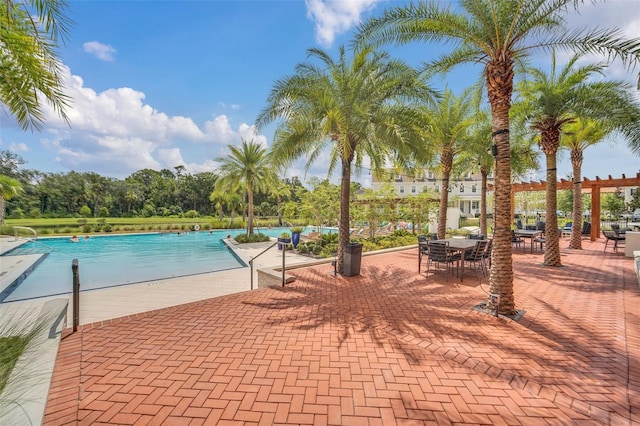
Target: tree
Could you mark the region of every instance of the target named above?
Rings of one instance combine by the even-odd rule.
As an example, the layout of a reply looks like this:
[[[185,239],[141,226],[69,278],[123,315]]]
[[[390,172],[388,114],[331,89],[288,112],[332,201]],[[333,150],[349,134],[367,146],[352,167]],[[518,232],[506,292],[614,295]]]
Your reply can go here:
[[[362,24],[355,39],[357,44],[407,43],[412,41],[431,42],[448,42],[454,49],[428,65],[433,72],[446,71],[461,63],[481,64],[491,109],[493,150],[496,154],[495,171],[495,215],[494,246],[490,282],[490,293],[501,295],[499,313],[510,314],[515,310],[510,224],[511,219],[510,120],[509,116],[516,62],[525,60],[532,50],[548,50],[554,46],[563,47],[576,51],[619,58],[627,65],[640,60],[640,39],[626,40],[620,38],[618,30],[599,29],[568,32],[563,26],[567,10],[576,0],[461,0],[455,5],[430,1],[388,9],[383,15]],[[490,298],[488,304],[492,307]]]
[[[577,66],[580,55],[574,55],[562,69],[557,70],[555,52],[551,57],[551,70],[548,75],[544,70],[535,68],[530,70],[531,78],[521,82],[519,86],[520,99],[524,106],[521,112],[526,112],[527,121],[531,128],[540,134],[540,146],[545,155],[547,172],[545,246],[544,264],[548,266],[561,266],[557,220],[557,153],[560,147],[561,135],[569,124],[576,122],[580,117],[603,122],[603,129],[623,129],[633,145],[640,145],[640,127],[636,123],[640,118],[640,107],[632,98],[629,85],[621,82],[588,80],[595,74],[603,74],[605,64],[591,64]],[[579,171],[574,177],[574,184],[582,179]],[[581,219],[574,226],[581,231]]]
[[[429,157],[428,151],[432,150],[437,153],[442,180],[442,189],[440,193],[440,201],[437,232],[438,238],[445,239],[447,210],[449,202],[449,185],[451,174],[456,156],[462,152],[469,143],[469,128],[475,124],[474,104],[469,100],[471,92],[467,91],[457,98],[451,91],[447,88],[442,99],[432,108],[424,108],[424,120],[426,124],[423,130],[424,139],[428,141],[427,149],[423,151]]]
[[[409,100],[423,101],[430,98],[432,93],[418,76],[416,71],[401,61],[391,60],[386,52],[375,52],[367,48],[354,51],[352,59],[348,58],[344,47],[340,47],[337,61],[320,49],[308,49],[308,55],[321,63],[317,65],[309,62],[298,64],[295,74],[276,81],[269,95],[266,108],[259,114],[256,122],[258,129],[275,120],[281,119],[274,136],[272,151],[274,161],[285,166],[307,153],[307,170],[325,149],[330,149],[329,175],[339,163],[341,177],[340,192],[339,239],[336,269],[340,274],[343,270],[343,252],[349,242],[350,202],[350,181],[353,163],[358,169],[367,156],[373,169],[382,170],[388,158],[405,159],[418,150],[421,140],[418,134],[419,114],[407,104]]]
[[[247,235],[252,235],[254,224],[253,203],[254,191],[266,192],[275,187],[278,179],[270,163],[267,150],[253,140],[249,141],[242,140],[241,147],[226,145],[230,151],[230,156],[215,159],[221,164],[219,171],[219,177],[215,186],[215,192],[234,192],[239,190],[247,194],[248,211],[247,230]]]
[[[616,188],[615,193],[609,193],[605,194],[602,198],[602,205],[603,209],[609,213],[609,216],[617,219],[624,210],[625,208],[625,203],[624,196],[620,188]]]
[[[34,128],[40,130],[44,121],[41,105],[41,96],[44,96],[58,114],[67,121],[66,109],[70,100],[63,92],[63,83],[61,75],[61,65],[56,56],[57,43],[65,40],[71,22],[65,15],[68,3],[64,0],[26,0],[24,1],[4,1],[0,2],[0,56],[0,100],[16,118],[19,125],[24,129]]]
[[[5,205],[5,200],[9,200],[15,197],[21,193],[22,189],[21,185],[19,181],[8,176],[0,175],[0,224],[4,223]]]

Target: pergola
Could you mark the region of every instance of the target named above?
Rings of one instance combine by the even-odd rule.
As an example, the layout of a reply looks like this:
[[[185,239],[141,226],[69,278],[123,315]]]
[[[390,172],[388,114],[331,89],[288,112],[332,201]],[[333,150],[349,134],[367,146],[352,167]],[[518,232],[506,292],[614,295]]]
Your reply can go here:
[[[592,218],[598,218],[598,220],[592,220],[591,231],[591,241],[595,241],[600,233],[600,226],[601,200],[600,196],[601,188],[611,188],[640,186],[640,173],[637,173],[635,177],[626,177],[623,173],[622,178],[613,179],[610,174],[607,179],[602,179],[597,177],[593,180],[586,178],[581,182],[583,190],[587,189],[591,190],[591,214]],[[522,182],[512,184],[511,201],[511,209],[512,207],[511,217],[514,217],[514,197],[516,192],[546,191],[546,181],[540,181],[538,182]],[[572,189],[575,182],[562,179],[557,184],[557,190],[563,190]]]

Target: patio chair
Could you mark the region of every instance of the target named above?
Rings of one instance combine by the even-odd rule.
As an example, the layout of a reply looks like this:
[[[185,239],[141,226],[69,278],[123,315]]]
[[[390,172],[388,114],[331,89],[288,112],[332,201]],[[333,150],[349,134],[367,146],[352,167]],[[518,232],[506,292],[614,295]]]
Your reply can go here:
[[[511,238],[512,246],[515,245],[517,247],[524,244],[524,240],[513,230],[511,230]]]
[[[419,245],[418,248],[418,273],[420,273],[421,269],[422,260],[424,256],[428,256],[428,239],[426,235],[419,235],[417,236]]]
[[[491,257],[493,245],[493,239],[489,239],[487,244],[485,248],[485,253],[484,251],[483,257],[485,261],[485,265],[489,266],[485,268],[490,270],[491,266]]]
[[[545,237],[543,236],[538,236],[540,237],[535,237],[532,242],[534,246],[534,250],[535,248],[536,250],[539,245],[540,250],[543,251],[545,242]]]
[[[623,245],[626,239],[626,234],[619,234],[612,230],[601,230],[605,238],[605,245],[603,251],[606,251],[609,241],[613,241],[614,252],[617,253],[617,249],[621,242]]]
[[[591,223],[589,222],[584,222],[582,227],[581,234],[584,236],[590,236],[591,232]]]
[[[428,241],[427,270],[427,276],[428,274],[431,263],[435,263],[439,272],[440,264],[445,264],[448,274],[450,267],[452,275],[455,262],[456,273],[459,269],[459,262],[461,258],[459,254],[453,254],[449,249],[449,242],[432,241]]]
[[[571,234],[573,222],[567,222],[564,227],[560,229],[561,235],[562,237],[567,236],[568,236]]]
[[[477,240],[475,245],[471,251],[466,253],[464,257],[464,261],[468,262],[477,266],[479,265],[484,277],[486,274],[486,268],[485,264],[484,257],[486,250],[487,245],[489,244],[489,240]]]

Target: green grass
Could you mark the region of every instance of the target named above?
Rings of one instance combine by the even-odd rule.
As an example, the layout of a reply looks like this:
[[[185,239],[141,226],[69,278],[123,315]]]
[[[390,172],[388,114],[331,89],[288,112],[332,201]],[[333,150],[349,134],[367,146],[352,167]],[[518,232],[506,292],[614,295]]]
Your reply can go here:
[[[9,337],[4,337],[0,338],[0,392],[1,394],[17,361],[24,351],[31,338],[28,336],[11,336]]]

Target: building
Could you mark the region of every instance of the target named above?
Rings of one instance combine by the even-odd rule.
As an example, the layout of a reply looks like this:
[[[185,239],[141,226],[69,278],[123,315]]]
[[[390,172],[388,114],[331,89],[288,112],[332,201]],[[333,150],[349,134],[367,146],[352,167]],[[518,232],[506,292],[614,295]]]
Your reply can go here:
[[[372,175],[372,190],[381,190],[385,184],[391,184],[396,194],[400,198],[418,194],[425,191],[432,191],[438,194],[442,189],[442,178],[437,173],[428,170],[424,170],[415,177],[407,175],[394,173],[391,171],[381,176]],[[460,178],[451,178],[449,186],[447,189],[450,192],[449,201],[450,206],[458,207],[462,216],[473,217],[480,215],[481,181],[481,175],[478,173],[468,173]],[[493,184],[493,174],[488,176],[488,185]]]

